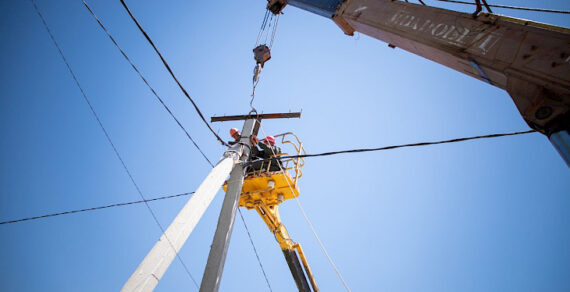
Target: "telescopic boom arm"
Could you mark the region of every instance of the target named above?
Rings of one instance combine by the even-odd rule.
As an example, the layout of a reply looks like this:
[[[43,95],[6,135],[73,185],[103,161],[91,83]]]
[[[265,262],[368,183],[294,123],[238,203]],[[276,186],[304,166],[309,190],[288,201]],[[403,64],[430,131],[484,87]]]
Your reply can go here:
[[[348,35],[353,35],[355,31],[386,42],[393,48],[400,48],[443,65],[507,91],[527,124],[547,136],[570,166],[570,138],[568,134],[570,127],[570,29],[487,13],[471,14],[400,1],[382,0],[268,0],[268,9],[277,14],[288,4],[331,19]]]

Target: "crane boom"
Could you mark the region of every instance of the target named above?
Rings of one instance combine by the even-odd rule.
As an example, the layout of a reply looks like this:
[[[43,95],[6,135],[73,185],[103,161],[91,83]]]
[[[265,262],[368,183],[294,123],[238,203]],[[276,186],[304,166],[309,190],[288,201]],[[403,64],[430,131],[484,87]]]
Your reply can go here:
[[[269,0],[268,9],[275,13],[280,11],[287,4],[330,18],[348,35],[353,35],[355,31],[388,43],[391,48],[397,47],[438,63],[507,91],[524,119],[529,126],[548,136],[570,166],[570,157],[563,152],[568,153],[570,140],[567,133],[570,129],[570,29],[493,14],[481,13],[475,17],[471,14],[400,1],[384,0]],[[565,139],[560,147],[560,142],[552,139]]]

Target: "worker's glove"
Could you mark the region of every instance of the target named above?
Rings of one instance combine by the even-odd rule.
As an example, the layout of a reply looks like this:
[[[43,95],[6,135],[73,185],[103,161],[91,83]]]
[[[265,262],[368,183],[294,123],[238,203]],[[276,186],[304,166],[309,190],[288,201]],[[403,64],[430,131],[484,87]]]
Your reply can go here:
[[[253,146],[256,146],[259,142],[259,141],[256,135],[251,135],[250,137],[250,141]]]

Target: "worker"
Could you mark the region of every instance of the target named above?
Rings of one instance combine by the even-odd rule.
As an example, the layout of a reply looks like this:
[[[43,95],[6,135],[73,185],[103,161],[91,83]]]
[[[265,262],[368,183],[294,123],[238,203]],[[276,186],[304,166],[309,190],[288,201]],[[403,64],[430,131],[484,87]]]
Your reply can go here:
[[[230,131],[230,135],[233,139],[234,137],[234,141],[230,141],[229,144],[232,145],[233,145],[240,141],[241,135],[240,131],[236,128],[231,128]]]
[[[252,145],[251,152],[252,163],[251,166],[250,171],[255,171],[259,170],[266,171],[278,171],[282,168],[280,159],[277,155],[281,154],[281,148],[275,145],[275,139],[273,136],[269,136],[265,137],[262,141],[259,141],[256,135],[250,135],[250,141]],[[258,149],[257,145],[261,146],[261,150]]]

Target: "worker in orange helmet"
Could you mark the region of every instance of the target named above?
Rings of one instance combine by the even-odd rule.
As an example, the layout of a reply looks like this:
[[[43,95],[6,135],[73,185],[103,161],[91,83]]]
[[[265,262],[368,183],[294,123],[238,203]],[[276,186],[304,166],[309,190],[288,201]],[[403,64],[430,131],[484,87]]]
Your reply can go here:
[[[259,170],[277,171],[281,170],[281,162],[278,156],[282,153],[280,147],[275,145],[275,139],[273,136],[269,136],[265,137],[262,141],[259,141],[256,135],[250,136],[250,141],[252,145],[251,152],[251,156],[252,160],[261,159],[252,163],[251,167],[254,171]],[[257,145],[263,149],[261,150],[258,149]]]
[[[229,142],[230,145],[232,145],[240,141],[241,135],[240,131],[236,128],[231,128],[230,131],[230,137],[231,135],[233,139],[234,137],[234,141]]]

